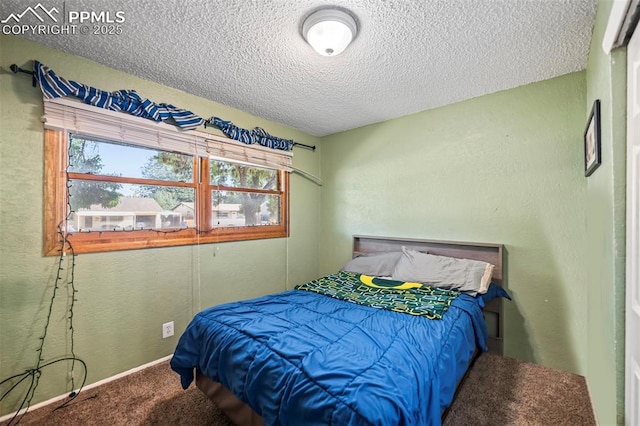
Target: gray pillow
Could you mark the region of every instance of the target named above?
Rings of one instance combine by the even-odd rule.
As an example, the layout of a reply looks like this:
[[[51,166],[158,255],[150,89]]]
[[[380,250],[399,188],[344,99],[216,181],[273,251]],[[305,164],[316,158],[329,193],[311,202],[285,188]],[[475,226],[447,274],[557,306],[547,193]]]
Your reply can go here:
[[[345,264],[340,270],[373,276],[391,276],[394,267],[402,255],[401,251],[389,252],[365,254],[360,255]]]
[[[473,296],[486,293],[490,283],[494,267],[492,264],[480,261],[427,254],[403,247],[402,255],[396,264],[391,275],[393,280],[428,283],[432,286],[460,291]]]

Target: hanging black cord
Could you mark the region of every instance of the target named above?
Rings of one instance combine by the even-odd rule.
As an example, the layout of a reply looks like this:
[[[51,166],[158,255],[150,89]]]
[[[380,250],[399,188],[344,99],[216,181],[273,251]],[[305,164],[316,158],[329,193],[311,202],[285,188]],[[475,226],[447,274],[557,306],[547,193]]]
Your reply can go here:
[[[69,398],[63,403],[55,408],[53,411],[63,408],[76,398],[80,393],[86,383],[87,373],[87,367],[84,361],[76,357],[63,357],[41,364],[38,368],[34,368],[7,378],[0,382],[0,386],[9,381],[20,377],[20,379],[0,397],[0,401],[8,395],[19,385],[26,380],[30,378],[31,380],[28,391],[25,395],[19,408],[7,424],[7,426],[18,424],[20,420],[27,412],[30,406],[30,402],[37,386],[38,380],[42,373],[42,370],[46,367],[60,362],[67,361],[80,362],[84,368],[84,373],[82,383],[77,392],[73,391],[70,393]],[[26,408],[26,410],[21,416],[19,412]],[[17,419],[19,420],[15,423],[12,422]]]
[[[27,413],[38,386],[43,369],[63,361],[71,361],[71,386],[72,390],[68,399],[54,410],[61,409],[77,397],[84,386],[87,378],[87,366],[85,362],[77,357],[74,352],[74,344],[73,311],[75,304],[77,290],[74,283],[75,261],[75,253],[71,244],[59,226],[59,233],[61,237],[61,245],[57,272],[52,296],[50,300],[43,333],[37,351],[38,359],[35,367],[0,381],[0,387],[6,383],[19,378],[0,398],[0,402],[23,382],[30,379],[29,387],[15,414],[6,425],[8,426],[18,424],[21,418]],[[69,285],[72,292],[68,318],[70,322],[71,338],[71,355],[45,362],[42,356],[57,293],[63,280],[62,273],[65,269],[63,263],[68,251],[71,257],[71,265]],[[81,363],[84,370],[82,382],[79,389],[75,392],[74,373],[75,362]],[[26,410],[21,415],[21,410]]]
[[[58,265],[52,296],[50,300],[43,333],[37,351],[38,359],[35,367],[0,381],[0,387],[9,381],[20,378],[17,382],[12,385],[0,398],[0,402],[26,380],[30,379],[29,387],[15,414],[6,425],[9,426],[18,424],[20,420],[28,411],[37,388],[44,368],[65,361],[71,361],[71,391],[67,400],[53,410],[62,409],[79,395],[86,382],[88,372],[86,363],[75,355],[74,346],[74,331],[73,321],[77,290],[75,286],[75,261],[76,255],[72,245],[68,238],[63,225],[61,224],[57,227],[61,246],[59,250]],[[70,256],[71,267],[66,281],[71,291],[68,311],[69,311],[70,346],[71,355],[45,362],[42,356],[57,293],[65,279],[63,276],[64,262],[68,252]],[[74,370],[76,361],[81,363],[84,369],[83,379],[79,389],[75,391],[75,377]],[[70,187],[69,179],[67,171],[67,186]],[[68,211],[71,211],[69,202],[67,198]],[[24,413],[19,413],[24,409]]]

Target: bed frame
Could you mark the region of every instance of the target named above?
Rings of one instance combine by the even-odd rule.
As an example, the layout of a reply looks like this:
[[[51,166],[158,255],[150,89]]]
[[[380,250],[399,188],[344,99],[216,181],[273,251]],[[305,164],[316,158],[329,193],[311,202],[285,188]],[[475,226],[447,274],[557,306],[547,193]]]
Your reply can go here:
[[[503,244],[497,244],[446,241],[384,237],[354,235],[353,240],[353,257],[363,254],[401,250],[402,246],[419,251],[437,255],[483,261],[495,265],[491,281],[503,287],[504,270],[503,263]],[[502,298],[496,298],[486,305],[484,310],[489,336],[488,344],[490,352],[503,355],[503,307]]]
[[[502,286],[504,270],[503,263],[503,245],[496,244],[445,241],[372,236],[354,235],[352,256],[356,257],[363,254],[393,251],[400,251],[402,246],[430,254],[484,261],[495,265],[492,281]],[[221,384],[213,381],[196,369],[196,386],[204,392],[236,425],[247,426],[263,426],[264,422],[262,418]],[[484,310],[489,334],[488,351],[502,355],[503,349],[503,329],[502,298],[497,298],[487,304]]]

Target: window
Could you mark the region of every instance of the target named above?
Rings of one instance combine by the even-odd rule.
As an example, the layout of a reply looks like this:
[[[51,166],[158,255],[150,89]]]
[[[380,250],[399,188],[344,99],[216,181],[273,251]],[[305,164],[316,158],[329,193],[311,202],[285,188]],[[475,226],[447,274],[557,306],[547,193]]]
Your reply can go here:
[[[213,218],[211,224],[213,228],[229,226],[253,226],[276,225],[280,224],[280,194],[278,190],[278,174],[276,170],[244,166],[217,160],[210,160],[210,175]]]
[[[67,168],[68,186],[68,197],[67,232],[81,232],[156,229],[163,230],[188,227],[182,220],[183,212],[173,210],[180,205],[195,205],[194,160],[192,156],[127,145],[69,134],[67,145],[68,164]]]
[[[282,169],[249,165],[221,158],[219,149],[216,157],[166,151],[146,144],[138,145],[135,141],[111,140],[107,137],[95,137],[62,130],[45,130],[45,254],[58,254],[60,233],[66,231],[68,240],[76,253],[118,250],[281,237],[288,237],[288,191],[289,175]]]

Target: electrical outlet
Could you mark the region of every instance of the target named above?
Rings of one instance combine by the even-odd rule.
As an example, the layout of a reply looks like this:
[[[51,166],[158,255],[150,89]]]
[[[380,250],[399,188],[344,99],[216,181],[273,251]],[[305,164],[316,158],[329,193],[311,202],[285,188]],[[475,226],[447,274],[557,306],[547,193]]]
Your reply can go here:
[[[162,335],[163,339],[166,338],[170,337],[174,335],[174,323],[172,320],[171,322],[165,323],[162,326]]]

